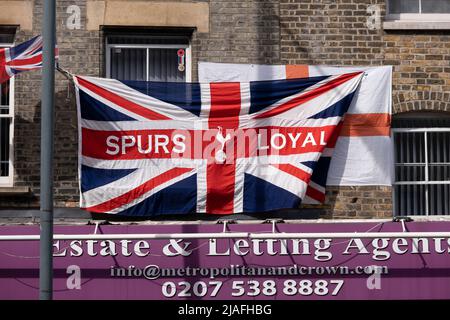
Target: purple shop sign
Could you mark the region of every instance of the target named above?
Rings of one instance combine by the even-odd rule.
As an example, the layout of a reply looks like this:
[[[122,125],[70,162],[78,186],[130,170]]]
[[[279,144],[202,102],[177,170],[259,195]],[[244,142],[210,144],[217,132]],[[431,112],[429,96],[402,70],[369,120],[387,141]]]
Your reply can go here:
[[[54,241],[54,299],[190,299],[201,300],[222,299],[295,300],[318,299],[450,299],[450,238],[403,238],[399,235],[393,238],[311,239],[218,239],[140,240],[84,240]],[[0,299],[39,299],[39,241],[0,241]],[[402,224],[393,222],[342,223],[281,223],[276,225],[276,232],[297,233],[377,232],[402,232]],[[97,234],[223,233],[223,225],[209,224],[181,224],[177,225],[107,225],[98,227]],[[407,222],[406,229],[410,232],[450,232],[450,222],[435,222]],[[233,224],[227,226],[227,232],[270,233],[273,227],[269,224]],[[39,226],[0,226],[0,235],[39,235]],[[55,226],[55,234],[93,234],[96,226]]]

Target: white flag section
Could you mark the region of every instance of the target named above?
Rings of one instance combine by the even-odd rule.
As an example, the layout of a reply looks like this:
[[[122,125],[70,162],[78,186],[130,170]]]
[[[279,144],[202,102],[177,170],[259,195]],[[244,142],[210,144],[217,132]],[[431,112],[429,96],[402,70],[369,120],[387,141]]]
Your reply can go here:
[[[346,67],[324,66],[290,65],[269,65],[235,64],[199,62],[199,82],[257,81],[298,78],[340,74],[358,71],[364,71],[365,75],[344,120],[343,128],[332,155],[326,185],[336,186],[392,185],[394,168],[393,161],[393,147],[390,135],[391,107],[392,66],[368,67]]]

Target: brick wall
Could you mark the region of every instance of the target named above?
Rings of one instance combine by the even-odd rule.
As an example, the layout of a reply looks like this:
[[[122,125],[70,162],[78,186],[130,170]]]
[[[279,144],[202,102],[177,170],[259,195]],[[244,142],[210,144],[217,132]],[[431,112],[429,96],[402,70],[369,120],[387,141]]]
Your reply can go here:
[[[16,77],[15,96],[14,171],[14,186],[25,186],[31,188],[31,196],[15,197],[0,197],[0,208],[27,207],[39,207],[40,159],[40,109],[41,71],[36,71],[22,73]],[[56,73],[55,119],[54,196],[56,207],[77,206],[78,197],[77,164],[78,159],[77,150],[77,117],[75,99],[73,88],[61,74]],[[57,4],[57,39],[60,55],[60,64],[75,74],[99,75],[100,65],[100,40],[98,31],[70,30],[66,27],[67,9],[74,1],[60,0]],[[43,10],[43,0],[35,0],[33,26],[33,31],[25,31],[19,30],[16,39],[17,43],[27,40],[33,36],[41,33]],[[85,26],[85,1],[77,1],[77,5],[81,8],[81,25]]]
[[[359,65],[393,65],[393,109],[395,113],[416,110],[433,110],[450,111],[450,31],[387,31],[380,28],[369,28],[367,22],[370,15],[367,10],[369,6],[377,5],[383,17],[385,9],[385,0],[274,0],[266,1],[210,0],[209,32],[194,32],[192,39],[193,57],[193,81],[197,80],[197,61],[245,63]],[[15,158],[16,186],[31,186],[34,196],[21,199],[0,197],[0,207],[30,207],[38,205],[39,187],[39,118],[40,72],[21,73],[16,82]],[[58,74],[57,81],[55,167],[55,205],[60,206],[76,206],[78,197],[76,112],[73,92],[69,89],[68,82]],[[62,65],[73,73],[102,75],[102,31],[85,31],[86,0],[76,1],[82,11],[82,30],[70,30],[65,27],[66,9],[73,1],[58,1],[57,29]],[[328,189],[327,202],[323,209],[325,217],[371,218],[390,217],[392,213],[391,187],[344,187]],[[35,0],[33,31],[19,31],[16,42],[20,42],[40,32],[42,20],[42,0]]]
[[[436,31],[420,32],[404,31],[402,32],[391,32],[386,34],[384,38],[385,46],[384,62],[394,65],[393,84],[393,103],[394,113],[421,110],[431,110],[450,111],[450,31]]]
[[[257,1],[237,1],[231,0],[219,1],[215,0],[210,2],[210,33],[195,33],[192,42],[194,55],[193,68],[194,79],[196,79],[197,73],[197,61],[203,61],[214,62],[245,63],[280,64],[280,49],[279,34],[280,30],[279,9],[279,4],[278,0]]]
[[[286,64],[319,64],[342,65],[382,65],[384,45],[382,41],[383,33],[381,29],[369,29],[366,24],[368,16],[367,9],[369,5],[377,4],[384,11],[384,0],[310,0],[302,1],[280,0],[280,25],[281,61]]]
[[[317,64],[340,65],[383,65],[386,47],[383,30],[379,28],[372,29],[367,26],[369,14],[367,10],[370,5],[378,5],[382,16],[385,9],[383,0],[308,0],[304,1],[280,0],[280,56],[282,64],[306,64],[313,65]],[[327,188],[326,201],[324,208],[324,217],[347,218],[376,218],[392,216],[391,187],[342,187],[340,188]]]

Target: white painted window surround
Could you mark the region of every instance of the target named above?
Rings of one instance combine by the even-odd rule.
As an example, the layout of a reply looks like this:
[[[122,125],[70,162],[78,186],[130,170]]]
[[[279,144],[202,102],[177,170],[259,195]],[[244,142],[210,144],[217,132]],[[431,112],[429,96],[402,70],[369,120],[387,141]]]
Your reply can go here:
[[[14,171],[13,162],[13,153],[14,117],[14,77],[0,85],[0,187],[13,187],[13,181]],[[9,44],[2,43],[0,46],[2,48],[13,46]]]
[[[386,13],[385,20],[383,24],[383,29],[388,30],[445,30],[450,29],[450,0],[386,0]]]
[[[449,113],[427,112],[420,112],[394,116],[392,133],[395,149],[395,179],[393,191],[394,216],[450,216],[450,117]]]
[[[189,41],[184,39],[175,39],[160,37],[156,39],[149,37],[120,36],[107,38],[106,49],[106,76],[122,80],[160,81],[179,82],[190,82],[192,70],[191,61],[191,47]],[[179,58],[177,53],[180,49],[184,50],[185,55],[181,62],[185,65],[183,69],[179,69]]]

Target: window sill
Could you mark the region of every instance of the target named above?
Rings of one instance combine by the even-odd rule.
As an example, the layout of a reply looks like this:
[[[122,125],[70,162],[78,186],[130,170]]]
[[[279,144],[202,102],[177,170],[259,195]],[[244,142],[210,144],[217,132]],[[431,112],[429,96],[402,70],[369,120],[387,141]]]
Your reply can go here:
[[[30,194],[30,190],[31,191],[29,187],[0,187],[0,197],[5,196],[22,196]]]
[[[405,21],[397,20],[389,20],[383,22],[383,29],[386,30],[450,30],[450,21],[421,21],[403,20]]]

